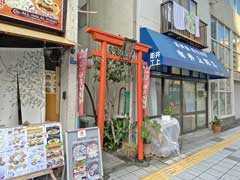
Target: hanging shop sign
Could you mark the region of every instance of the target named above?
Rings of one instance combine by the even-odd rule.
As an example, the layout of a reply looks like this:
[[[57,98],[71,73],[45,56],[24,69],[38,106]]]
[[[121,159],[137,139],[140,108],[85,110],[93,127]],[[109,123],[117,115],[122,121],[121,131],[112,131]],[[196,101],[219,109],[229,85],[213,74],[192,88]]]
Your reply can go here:
[[[43,170],[48,168],[49,169],[60,167],[64,165],[64,155],[63,148],[62,133],[61,124],[57,123],[52,123],[50,124],[43,124],[30,126],[26,127],[24,126],[20,126],[12,128],[4,128],[0,129],[0,180],[9,179]]]
[[[63,30],[63,12],[64,0],[0,0],[0,16],[2,16],[34,24],[43,26],[49,28],[61,31]]]
[[[84,85],[86,76],[87,62],[87,54],[88,50],[87,49],[85,50],[81,50],[77,55],[78,74],[78,109],[79,115],[83,115],[84,114],[83,110],[84,110],[83,106],[84,100]]]
[[[80,129],[66,132],[65,136],[66,140],[67,162],[68,166],[67,167],[67,179],[70,180],[95,180],[102,179],[103,177],[102,155],[101,148],[100,138],[99,134],[99,130],[96,126],[92,128]]]

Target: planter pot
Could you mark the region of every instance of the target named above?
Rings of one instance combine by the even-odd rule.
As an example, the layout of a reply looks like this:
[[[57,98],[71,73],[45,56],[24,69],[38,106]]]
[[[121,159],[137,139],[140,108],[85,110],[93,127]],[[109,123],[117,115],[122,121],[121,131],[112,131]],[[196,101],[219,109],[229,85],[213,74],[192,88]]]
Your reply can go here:
[[[137,154],[135,150],[128,150],[127,153],[127,157],[130,158],[135,158]]]
[[[221,131],[221,126],[219,126],[213,125],[212,128],[215,134],[216,133],[220,133]]]
[[[144,153],[145,155],[149,155],[152,151],[152,144],[144,144]]]

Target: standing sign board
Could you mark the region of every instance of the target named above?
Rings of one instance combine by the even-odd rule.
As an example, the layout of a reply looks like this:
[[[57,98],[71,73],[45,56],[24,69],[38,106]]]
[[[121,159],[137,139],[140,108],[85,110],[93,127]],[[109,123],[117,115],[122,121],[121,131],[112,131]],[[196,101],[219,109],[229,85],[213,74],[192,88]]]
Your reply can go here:
[[[19,126],[11,128],[4,128],[0,129],[0,180],[10,179],[40,171],[53,168],[60,167],[64,165],[64,156],[62,136],[62,129],[60,123],[50,123],[48,124],[42,124],[27,126]]]
[[[63,29],[63,12],[64,0],[0,0],[0,17],[2,16],[17,20],[23,21],[25,22],[43,26],[52,29],[59,30],[57,31],[62,31]]]
[[[99,134],[99,130],[96,126],[91,128],[81,129],[66,132],[65,136],[66,140],[66,148],[67,160],[66,158],[67,166],[67,179],[70,180],[99,180],[103,178],[103,173],[102,156],[100,138]]]

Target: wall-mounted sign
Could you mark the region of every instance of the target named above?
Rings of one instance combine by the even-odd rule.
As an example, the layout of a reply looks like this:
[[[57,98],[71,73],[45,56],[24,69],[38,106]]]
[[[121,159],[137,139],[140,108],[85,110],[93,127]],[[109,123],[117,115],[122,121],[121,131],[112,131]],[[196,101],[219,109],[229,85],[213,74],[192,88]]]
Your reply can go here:
[[[63,10],[64,0],[0,0],[0,16],[3,16],[31,23],[53,29],[61,31],[63,30]]]

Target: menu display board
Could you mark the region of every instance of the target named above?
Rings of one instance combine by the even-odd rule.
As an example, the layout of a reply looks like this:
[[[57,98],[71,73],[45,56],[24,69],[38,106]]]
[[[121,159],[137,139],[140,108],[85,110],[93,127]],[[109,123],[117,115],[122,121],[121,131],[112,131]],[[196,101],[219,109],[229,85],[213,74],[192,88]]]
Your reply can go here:
[[[45,126],[46,130],[47,140],[46,148],[47,154],[47,167],[49,168],[53,168],[57,167],[65,165],[64,164],[64,156],[63,147],[62,136],[61,134],[62,130],[60,124],[50,124]]]
[[[3,16],[35,24],[43,26],[49,28],[61,31],[63,30],[63,12],[64,0],[1,0],[0,3],[0,16]]]
[[[28,127],[20,126],[12,128],[6,128],[0,129],[0,180],[8,179],[35,172],[43,170],[47,168],[54,168],[59,167],[64,165],[64,157],[62,137],[62,129],[60,123],[53,123],[51,124],[37,125]]]
[[[96,126],[92,128],[80,129],[79,130],[71,131],[67,132],[65,136],[66,137],[67,161],[68,166],[67,167],[67,179],[72,180],[98,180],[103,178],[102,160],[101,147],[99,135],[99,130]]]

